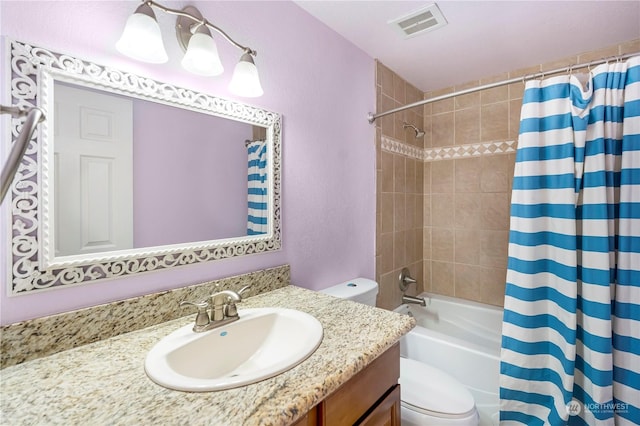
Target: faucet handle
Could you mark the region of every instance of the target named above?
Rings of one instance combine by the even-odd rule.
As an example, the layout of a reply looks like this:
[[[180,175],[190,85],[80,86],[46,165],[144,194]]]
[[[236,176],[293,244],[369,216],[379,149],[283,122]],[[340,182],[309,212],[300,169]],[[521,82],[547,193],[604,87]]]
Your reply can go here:
[[[410,284],[417,283],[417,280],[416,280],[410,276],[410,273],[408,268],[403,268],[399,277],[399,286],[402,292],[404,293],[407,289],[409,285]]]
[[[237,301],[231,301],[224,307],[225,311],[225,316],[228,317],[237,317],[238,315],[236,304],[242,301],[242,299],[241,299]]]
[[[228,308],[229,304],[232,304],[241,300],[241,296],[234,291],[230,290],[222,290],[210,296],[212,308],[211,311],[211,316],[210,318],[213,322],[222,320],[226,317],[229,310]],[[237,312],[233,316],[237,316]]]
[[[252,288],[252,285],[250,284],[243,287],[238,291],[237,290],[238,295],[243,296],[243,292],[244,293]]]
[[[209,316],[207,312],[207,309],[209,305],[207,301],[192,302],[190,301],[181,301],[179,306],[191,305],[196,307],[198,311],[196,316],[195,325],[194,327],[205,326],[209,324],[210,320]]]
[[[239,300],[230,300],[228,304],[225,307],[225,316],[230,317],[237,317],[238,315],[236,304],[237,303],[242,301],[242,297],[243,293],[244,293],[252,287],[251,284],[250,284],[243,287],[238,291],[235,293],[239,296],[240,296]]]

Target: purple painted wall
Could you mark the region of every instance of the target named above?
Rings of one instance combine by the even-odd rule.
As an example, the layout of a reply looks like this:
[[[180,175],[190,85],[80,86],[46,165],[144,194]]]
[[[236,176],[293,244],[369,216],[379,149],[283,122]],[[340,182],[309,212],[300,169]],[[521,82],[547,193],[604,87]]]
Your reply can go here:
[[[22,320],[109,302],[287,263],[291,265],[293,284],[312,289],[319,289],[358,276],[374,278],[375,248],[375,163],[374,126],[367,124],[366,113],[375,109],[374,62],[371,58],[291,2],[273,1],[239,2],[191,1],[165,3],[170,7],[181,8],[187,4],[196,5],[203,14],[240,41],[258,51],[257,62],[265,95],[244,102],[281,113],[283,117],[282,190],[283,248],[277,252],[204,263],[30,295],[8,297],[4,291],[0,292],[1,323],[6,324]],[[175,17],[158,13],[170,61],[162,66],[133,62],[118,54],[114,47],[126,20],[138,3],[130,1],[83,1],[30,2],[2,0],[0,4],[0,28],[3,35],[51,49],[226,98],[236,98],[226,89],[239,52],[221,39],[218,47],[226,72],[218,78],[196,77],[182,70],[179,63],[182,54],[173,36]],[[5,200],[2,207],[1,281],[6,283],[9,254],[7,240],[9,203]],[[7,91],[4,73],[2,79],[3,95]]]
[[[244,141],[252,138],[252,125],[152,102],[136,100],[133,107],[134,121],[146,125],[134,127],[134,247],[144,247],[234,237],[246,235],[247,223],[247,152]]]

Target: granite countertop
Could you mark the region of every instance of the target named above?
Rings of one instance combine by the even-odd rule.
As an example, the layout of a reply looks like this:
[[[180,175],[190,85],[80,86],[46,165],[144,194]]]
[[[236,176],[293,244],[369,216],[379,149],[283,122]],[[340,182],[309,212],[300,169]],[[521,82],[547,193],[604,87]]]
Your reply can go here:
[[[390,347],[416,324],[413,318],[381,309],[371,307],[293,286],[289,286],[252,297],[243,302],[240,308],[267,307],[271,306],[297,309],[315,316],[324,326],[324,337],[318,349],[301,364],[275,377],[248,386],[217,392],[193,393],[170,390],[156,384],[147,377],[143,367],[146,354],[156,342],[174,330],[193,321],[195,316],[191,315],[144,329],[128,333],[0,370],[0,423],[15,425],[51,425],[55,424],[118,425],[174,424],[197,425],[287,425],[295,421]]]

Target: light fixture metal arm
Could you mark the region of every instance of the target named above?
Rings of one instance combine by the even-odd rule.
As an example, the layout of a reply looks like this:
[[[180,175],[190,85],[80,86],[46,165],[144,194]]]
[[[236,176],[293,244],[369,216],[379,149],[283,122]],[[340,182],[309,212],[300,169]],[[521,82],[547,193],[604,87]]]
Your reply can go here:
[[[204,24],[208,27],[214,30],[224,37],[229,42],[245,52],[255,57],[258,52],[248,47],[244,46],[240,44],[235,41],[221,29],[211,23],[205,19]]]
[[[241,50],[254,56],[258,55],[256,51],[246,46],[240,44],[231,38],[228,34],[218,27],[209,22],[206,18],[199,18],[183,11],[167,7],[152,0],[143,0],[142,2],[152,7],[155,7],[167,13],[184,17],[192,20],[196,23],[207,26],[208,28],[212,29],[221,35],[229,42]]]

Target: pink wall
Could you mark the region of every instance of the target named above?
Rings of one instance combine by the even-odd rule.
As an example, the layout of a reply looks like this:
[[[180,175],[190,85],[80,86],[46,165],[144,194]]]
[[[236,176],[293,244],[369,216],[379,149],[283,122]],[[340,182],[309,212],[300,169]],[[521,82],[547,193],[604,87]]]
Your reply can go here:
[[[277,252],[188,266],[69,288],[56,289],[38,294],[8,297],[4,291],[0,293],[1,323],[6,324],[22,320],[127,298],[287,263],[291,265],[293,283],[306,288],[319,289],[358,276],[374,278],[375,246],[375,164],[374,127],[367,123],[366,114],[375,108],[374,63],[372,59],[291,2],[273,1],[242,2],[193,1],[189,2],[166,2],[169,7],[180,8],[187,4],[195,4],[203,14],[240,41],[258,51],[257,61],[265,96],[244,102],[281,113],[283,117],[282,187],[283,249]],[[165,14],[158,14],[170,60],[166,65],[152,65],[130,61],[116,52],[114,45],[127,18],[138,3],[130,1],[84,1],[28,2],[3,0],[0,4],[0,28],[3,35],[182,86],[227,98],[235,98],[226,88],[239,52],[223,41],[217,43],[226,73],[214,79],[194,76],[180,69],[180,49],[173,37],[175,19]],[[2,242],[7,240],[8,202],[2,204]],[[8,264],[3,263],[0,278],[6,282]],[[5,262],[9,255],[6,242],[0,254]],[[7,91],[3,73],[3,94]]]

